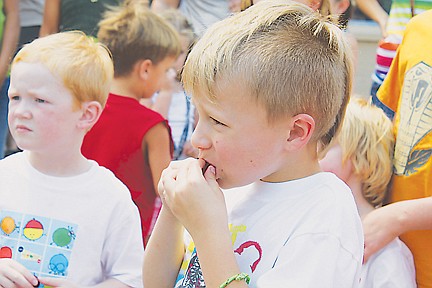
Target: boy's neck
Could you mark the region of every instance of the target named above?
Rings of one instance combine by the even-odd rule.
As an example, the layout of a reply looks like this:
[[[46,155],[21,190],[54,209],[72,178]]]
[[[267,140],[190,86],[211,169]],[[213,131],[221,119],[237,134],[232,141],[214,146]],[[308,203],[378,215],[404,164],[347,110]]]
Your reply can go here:
[[[142,99],[142,92],[140,91],[142,84],[138,86],[132,78],[124,77],[118,77],[113,80],[113,81],[111,85],[110,92],[111,93],[121,96],[131,98],[138,100]]]
[[[289,158],[284,165],[279,170],[261,180],[269,182],[284,182],[307,177],[318,173],[322,171],[319,164],[317,155],[316,150],[316,145],[314,144],[312,145],[308,145],[302,149],[294,152],[287,156]]]
[[[54,151],[48,155],[44,153],[30,151],[29,154],[29,161],[33,168],[46,175],[58,177],[69,177],[78,175],[86,172],[90,169],[91,165],[89,161],[80,153],[72,153],[68,152],[61,155],[56,155]]]
[[[363,218],[369,213],[374,210],[374,207],[367,201],[363,195],[362,186],[362,182],[361,182],[359,177],[358,176],[353,174],[348,180],[346,184],[350,187],[356,203],[360,217]]]

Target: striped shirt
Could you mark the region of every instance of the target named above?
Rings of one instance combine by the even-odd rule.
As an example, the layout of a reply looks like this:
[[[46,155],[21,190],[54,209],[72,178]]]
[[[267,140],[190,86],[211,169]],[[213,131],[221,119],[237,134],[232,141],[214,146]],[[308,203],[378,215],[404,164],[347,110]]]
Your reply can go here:
[[[396,34],[402,36],[406,26],[408,22],[412,17],[411,7],[410,0],[393,0],[391,8],[387,25],[387,33],[388,35],[392,34]],[[432,0],[414,0],[414,14],[417,15],[427,10],[432,9]]]

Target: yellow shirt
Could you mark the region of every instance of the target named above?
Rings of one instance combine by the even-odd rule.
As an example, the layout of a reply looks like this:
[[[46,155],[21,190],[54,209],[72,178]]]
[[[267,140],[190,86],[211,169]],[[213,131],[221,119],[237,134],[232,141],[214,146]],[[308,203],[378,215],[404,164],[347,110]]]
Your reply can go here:
[[[386,112],[394,113],[394,130],[396,138],[396,143],[394,159],[394,175],[390,201],[394,202],[432,196],[432,47],[432,9],[412,19],[407,26],[402,43],[392,64],[389,72],[377,95],[381,105]],[[411,250],[414,256],[418,287],[432,287],[432,230],[426,231],[413,231],[402,235],[401,238]]]

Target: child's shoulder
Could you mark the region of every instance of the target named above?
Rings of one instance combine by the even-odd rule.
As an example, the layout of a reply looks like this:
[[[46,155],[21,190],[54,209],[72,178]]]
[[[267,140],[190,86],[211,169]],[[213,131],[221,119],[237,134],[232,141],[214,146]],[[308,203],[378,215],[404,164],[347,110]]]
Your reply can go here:
[[[135,99],[125,96],[110,94],[105,110],[111,111],[114,110],[118,112],[114,115],[122,114],[122,118],[123,117],[130,119],[137,119],[135,118],[144,119],[159,119],[163,120],[164,119],[161,114],[153,110],[148,108],[141,104]]]
[[[98,190],[104,190],[108,193],[114,194],[111,197],[129,197],[130,194],[126,185],[117,178],[112,171],[104,167],[99,165],[96,161],[92,160],[88,160],[92,165],[89,177],[87,178],[91,181],[93,185],[97,186]],[[117,193],[121,191],[123,193]]]
[[[24,163],[25,163],[25,161],[24,152],[17,152],[12,154],[11,154],[0,160],[0,170],[6,169],[8,170],[15,169]]]
[[[283,182],[274,183],[258,181],[248,185],[225,190],[224,193],[227,204],[234,203],[256,203],[260,205],[263,203],[273,204],[271,203],[281,203],[287,201],[290,205],[299,206],[294,203],[302,203],[309,206],[316,205],[318,209],[324,210],[329,209],[334,209],[339,210],[347,205],[354,206],[354,202],[352,194],[348,186],[341,180],[332,173],[325,172],[321,172],[310,176],[299,179]]]

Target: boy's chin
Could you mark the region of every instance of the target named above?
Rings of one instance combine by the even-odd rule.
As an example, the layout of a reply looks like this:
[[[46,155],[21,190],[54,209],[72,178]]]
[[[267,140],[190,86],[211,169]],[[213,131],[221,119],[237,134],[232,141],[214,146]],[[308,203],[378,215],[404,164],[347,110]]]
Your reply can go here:
[[[229,189],[239,187],[244,185],[238,185],[238,183],[233,183],[229,181],[227,181],[227,179],[218,178],[216,180],[218,184],[221,189]]]

